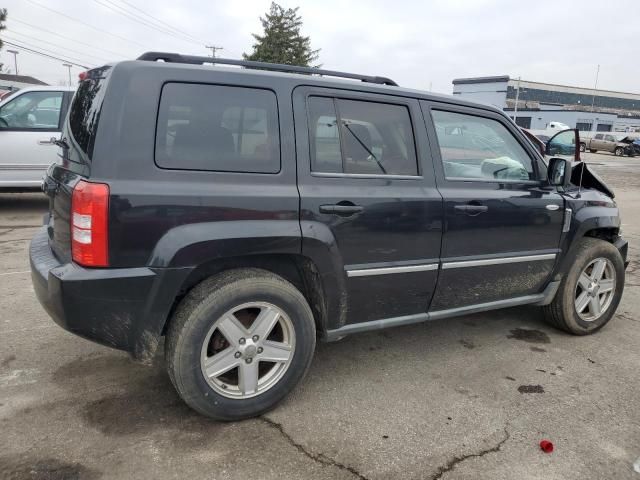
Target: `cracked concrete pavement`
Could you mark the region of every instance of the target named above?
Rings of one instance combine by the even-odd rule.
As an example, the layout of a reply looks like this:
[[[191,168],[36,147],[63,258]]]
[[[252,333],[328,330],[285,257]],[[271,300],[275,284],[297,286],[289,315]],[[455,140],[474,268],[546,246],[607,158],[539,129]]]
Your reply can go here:
[[[606,154],[586,155],[615,190],[622,210],[625,236],[630,242],[631,258],[624,298],[612,323],[594,336],[572,337],[543,324],[536,307],[517,308],[348,337],[337,343],[319,345],[308,377],[278,408],[260,418],[236,423],[217,423],[191,412],[178,398],[166,374],[161,353],[150,368],[132,363],[126,354],[90,343],[63,331],[48,318],[35,300],[28,272],[27,244],[47,206],[40,194],[0,194],[0,406],[0,478],[23,479],[209,478],[213,479],[639,479],[631,466],[640,455],[640,272],[637,252],[640,246],[640,159],[617,158]],[[537,444],[545,437],[557,446],[553,454],[542,454]]]

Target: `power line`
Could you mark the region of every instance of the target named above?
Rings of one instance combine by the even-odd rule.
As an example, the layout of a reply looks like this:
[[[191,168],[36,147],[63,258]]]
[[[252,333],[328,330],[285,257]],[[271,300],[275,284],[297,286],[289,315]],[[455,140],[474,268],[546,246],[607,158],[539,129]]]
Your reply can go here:
[[[96,31],[107,34],[114,37],[130,43],[135,44],[145,49],[149,49],[151,48],[132,40],[126,38],[110,32],[106,30],[95,27],[80,20],[48,7],[32,0],[25,0],[32,4],[47,10],[71,20],[81,24]]]
[[[78,38],[69,37],[47,29],[19,20],[12,16],[11,19],[12,22],[16,22],[27,26],[34,29],[48,33],[73,42],[78,42]],[[124,54],[87,44],[83,41],[83,45],[90,48],[103,51],[112,55],[115,55],[127,59],[131,57]]]
[[[173,26],[168,23],[161,20],[156,17],[151,15],[139,8],[125,0],[120,0],[120,2],[124,4],[150,18],[161,24],[166,26],[175,31],[193,39],[201,43],[201,44],[205,44],[206,42],[188,33]]]
[[[90,68],[90,67],[69,61],[66,59],[51,55],[29,48],[23,46],[6,40],[2,41],[7,44],[35,54],[54,59],[59,61],[66,62],[79,67],[86,69]]]
[[[196,41],[179,36],[170,31],[165,28],[162,28],[130,12],[128,12],[122,7],[109,0],[92,0],[96,3],[137,23],[164,34],[185,42],[195,43],[193,44],[201,45],[201,43]]]
[[[34,41],[48,44],[50,46],[63,49],[74,53],[82,55],[80,56],[91,58],[100,62],[105,63],[109,62],[102,58],[83,52],[77,50],[71,49],[65,46],[51,42],[45,41],[13,30],[9,30],[8,33],[25,37],[30,41]],[[18,39],[18,41],[24,41],[19,39]]]
[[[18,39],[17,41],[18,41],[25,45],[29,48],[36,49],[40,51],[46,52],[55,56],[61,55],[59,53],[46,48],[39,45],[35,45],[30,43],[23,40]],[[86,61],[78,58],[70,57],[69,57],[65,55],[66,58],[69,58],[77,62],[84,62]],[[15,41],[17,40],[10,37],[5,37]],[[89,62],[90,66],[96,66]]]

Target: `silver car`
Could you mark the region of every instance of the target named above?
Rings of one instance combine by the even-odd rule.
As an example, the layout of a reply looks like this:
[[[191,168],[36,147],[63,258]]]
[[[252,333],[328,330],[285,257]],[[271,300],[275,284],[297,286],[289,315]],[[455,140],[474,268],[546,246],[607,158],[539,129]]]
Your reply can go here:
[[[0,191],[15,190],[26,190],[40,187],[42,178],[48,166],[58,159],[58,149],[51,141],[51,137],[59,137],[62,125],[75,88],[60,86],[42,86],[22,89],[0,100]]]

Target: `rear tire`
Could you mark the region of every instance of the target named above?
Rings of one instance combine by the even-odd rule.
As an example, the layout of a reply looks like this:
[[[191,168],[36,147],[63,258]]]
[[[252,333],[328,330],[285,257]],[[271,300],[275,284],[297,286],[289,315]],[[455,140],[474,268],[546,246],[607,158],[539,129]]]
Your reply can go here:
[[[595,153],[598,151],[595,149],[589,149],[590,153]]]
[[[226,271],[204,281],[191,290],[178,307],[167,332],[166,363],[171,380],[182,399],[196,411],[213,419],[227,421],[243,419],[259,415],[271,409],[288,394],[305,375],[312,361],[316,339],[315,323],[310,307],[302,294],[291,283],[268,271],[250,268]]]
[[[617,147],[614,152],[615,155],[618,156],[624,156],[624,148],[621,147]]]
[[[608,323],[614,315],[622,296],[625,277],[624,264],[620,253],[613,245],[606,241],[594,238],[582,238],[576,246],[573,255],[573,260],[569,269],[564,276],[554,299],[551,304],[543,307],[545,320],[552,325],[574,335],[584,335],[594,333]],[[592,280],[598,274],[596,265],[603,265],[604,274],[596,281]],[[600,315],[592,312],[598,308],[592,308],[595,297],[601,309]],[[604,290],[611,286],[610,296]],[[586,305],[579,313],[578,310],[585,301]]]
[[[580,152],[585,152],[586,150],[586,144],[584,143],[580,143]]]

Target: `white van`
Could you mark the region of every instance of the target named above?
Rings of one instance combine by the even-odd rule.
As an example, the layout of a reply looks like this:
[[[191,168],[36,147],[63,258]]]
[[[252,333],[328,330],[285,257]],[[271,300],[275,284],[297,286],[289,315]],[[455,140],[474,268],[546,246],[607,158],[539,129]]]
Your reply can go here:
[[[51,141],[52,137],[58,138],[75,88],[60,86],[41,86],[25,88],[11,94],[0,101],[0,191],[15,190],[24,190],[40,188],[43,175],[49,165],[57,160],[59,150]]]

